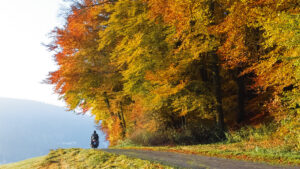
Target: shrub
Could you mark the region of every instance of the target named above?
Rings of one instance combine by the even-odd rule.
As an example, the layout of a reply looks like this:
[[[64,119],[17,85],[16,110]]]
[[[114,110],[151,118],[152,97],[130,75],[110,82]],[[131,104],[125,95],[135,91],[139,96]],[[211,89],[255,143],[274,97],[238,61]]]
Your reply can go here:
[[[139,130],[133,133],[129,138],[133,144],[141,145],[146,146],[170,145],[187,145],[203,143],[209,143],[216,142],[222,140],[222,138],[219,133],[217,129],[218,128],[211,128],[205,127],[200,125],[200,126],[195,127],[191,128],[169,129],[165,130],[160,130],[155,132],[151,132],[144,130]]]
[[[259,140],[263,140],[269,138],[276,130],[276,125],[272,124],[265,125],[265,124],[258,128],[257,128],[250,126],[246,126],[236,131],[233,131],[225,133],[227,140],[227,142],[233,143],[236,142],[245,141],[254,140],[258,141]]]

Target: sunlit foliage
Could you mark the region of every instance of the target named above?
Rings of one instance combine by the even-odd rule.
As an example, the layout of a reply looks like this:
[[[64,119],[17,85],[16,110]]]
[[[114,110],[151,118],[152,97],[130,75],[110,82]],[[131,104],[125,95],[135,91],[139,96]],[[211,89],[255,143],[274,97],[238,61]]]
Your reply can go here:
[[[61,28],[55,28],[52,33],[54,41],[49,45],[49,49],[55,52],[54,56],[59,66],[58,70],[50,73],[49,83],[56,85],[55,91],[66,101],[70,110],[81,109],[84,114],[89,110],[95,115],[96,121],[102,121],[101,126],[111,144],[118,144],[118,141],[128,138],[135,139],[147,133],[151,135],[168,131],[199,142],[204,142],[204,136],[209,129],[217,139],[224,139],[224,130],[245,124],[256,125],[267,123],[276,123],[281,134],[288,136],[299,135],[293,128],[299,125],[300,102],[299,98],[300,62],[299,2],[295,0],[244,0],[240,1],[226,0],[117,0],[84,0],[73,2],[66,19],[66,24]],[[295,139],[285,138],[293,141],[299,147],[299,142]]]

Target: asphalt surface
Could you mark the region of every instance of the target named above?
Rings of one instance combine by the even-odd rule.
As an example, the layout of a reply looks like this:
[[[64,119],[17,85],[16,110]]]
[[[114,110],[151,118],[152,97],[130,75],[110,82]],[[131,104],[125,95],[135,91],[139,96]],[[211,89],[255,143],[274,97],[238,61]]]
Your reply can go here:
[[[172,166],[179,168],[202,169],[300,169],[300,167],[290,166],[278,166],[261,163],[248,162],[244,161],[211,157],[196,155],[179,153],[171,152],[149,151],[145,150],[121,149],[100,149],[103,151],[116,154],[125,155],[127,156],[161,163],[162,164]]]

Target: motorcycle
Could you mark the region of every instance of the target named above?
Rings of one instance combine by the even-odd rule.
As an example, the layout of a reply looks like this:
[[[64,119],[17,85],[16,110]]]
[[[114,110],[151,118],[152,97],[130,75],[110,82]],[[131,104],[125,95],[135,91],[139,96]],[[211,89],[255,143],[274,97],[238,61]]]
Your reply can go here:
[[[94,149],[98,147],[99,145],[99,141],[95,139],[92,139],[91,144],[91,148],[95,148]]]

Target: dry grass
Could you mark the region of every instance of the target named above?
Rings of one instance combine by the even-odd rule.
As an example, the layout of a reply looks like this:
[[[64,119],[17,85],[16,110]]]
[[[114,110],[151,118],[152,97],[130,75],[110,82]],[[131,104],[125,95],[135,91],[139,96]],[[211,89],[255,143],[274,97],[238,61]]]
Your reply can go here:
[[[0,166],[0,169],[92,169],[99,168],[103,169],[116,168],[120,168],[124,169],[128,168],[133,169],[138,169],[142,168],[147,169],[153,169],[155,168],[160,169],[164,168],[165,169],[171,169],[172,167],[167,166],[152,162],[133,158],[129,158],[123,155],[116,155],[104,152],[99,150],[87,149],[77,149],[63,149],[53,150],[46,156],[28,160],[16,163],[5,165]]]

